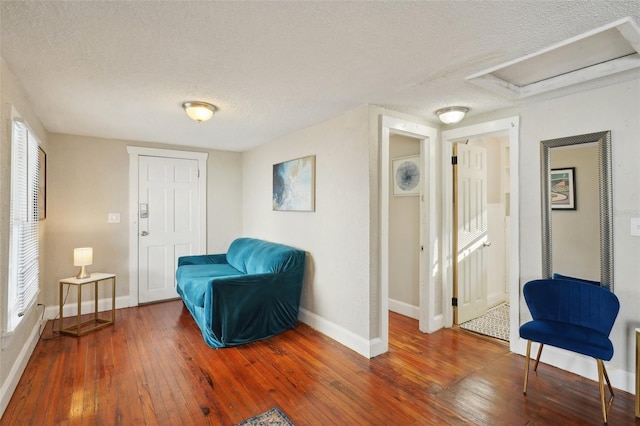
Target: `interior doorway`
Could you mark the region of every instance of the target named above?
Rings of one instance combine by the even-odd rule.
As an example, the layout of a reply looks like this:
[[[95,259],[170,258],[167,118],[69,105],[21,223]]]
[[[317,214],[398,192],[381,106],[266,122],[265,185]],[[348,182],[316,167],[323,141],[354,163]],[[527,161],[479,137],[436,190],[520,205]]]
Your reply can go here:
[[[369,358],[388,352],[389,332],[389,234],[389,206],[391,174],[390,136],[396,134],[418,139],[420,146],[420,156],[419,160],[421,188],[418,198],[420,206],[419,219],[420,223],[419,280],[419,329],[424,332],[434,331],[442,327],[441,294],[436,292],[437,257],[438,249],[437,235],[436,192],[436,159],[437,129],[387,116],[380,116],[380,220],[379,281],[377,287],[371,289],[377,299],[375,314],[377,318],[377,328],[372,332],[379,336],[369,341]]]
[[[453,287],[454,307],[454,323],[465,329],[509,341],[509,292],[508,277],[510,252],[506,243],[510,232],[509,213],[509,186],[510,182],[508,133],[503,132],[491,135],[473,138],[453,144],[453,152],[456,159],[454,166],[454,252],[458,254],[454,268]]]
[[[420,139],[399,134],[391,134],[389,148],[391,164],[391,174],[389,205],[389,310],[414,319],[419,319],[420,297],[419,299],[420,263],[420,181],[408,183],[406,191],[396,185],[398,178],[397,174],[402,174],[405,169],[404,165],[412,165],[421,157],[421,148]]]
[[[508,175],[508,192],[505,191],[505,207],[508,211],[508,231],[505,236],[505,246],[510,254],[505,274],[508,278],[509,322],[509,336],[510,350],[518,352],[519,300],[519,232],[519,215],[518,192],[519,184],[518,161],[519,131],[519,117],[512,117],[503,119],[455,129],[442,132],[442,170],[443,182],[442,205],[443,209],[442,226],[442,265],[444,318],[445,326],[451,327],[454,323],[453,292],[454,286],[453,275],[454,265],[457,260],[457,253],[454,254],[453,195],[454,180],[451,155],[453,151],[453,144],[475,138],[504,135],[507,140],[504,153],[508,158],[505,162],[505,171]]]

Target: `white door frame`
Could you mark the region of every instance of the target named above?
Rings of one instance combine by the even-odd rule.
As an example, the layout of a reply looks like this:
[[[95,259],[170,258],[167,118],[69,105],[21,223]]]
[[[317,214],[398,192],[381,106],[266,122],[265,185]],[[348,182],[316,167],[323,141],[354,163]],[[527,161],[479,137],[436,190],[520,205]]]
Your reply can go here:
[[[442,132],[442,171],[444,187],[442,194],[442,271],[444,318],[446,328],[453,325],[453,308],[451,302],[452,298],[453,282],[452,230],[453,194],[453,168],[451,162],[452,144],[466,139],[498,133],[507,132],[509,137],[510,197],[510,239],[508,249],[511,254],[509,263],[510,267],[509,282],[510,296],[510,351],[517,352],[518,345],[519,311],[520,288],[519,281],[519,266],[520,262],[519,253],[519,168],[518,158],[519,136],[519,116],[508,118],[450,130]]]
[[[184,151],[128,146],[127,150],[129,154],[129,288],[130,306],[138,306],[139,302],[138,291],[139,287],[138,276],[139,269],[138,248],[138,200],[139,170],[139,156],[145,156],[197,160],[200,175],[199,196],[201,201],[199,214],[199,220],[202,225],[199,244],[204,254],[206,251],[206,205],[207,161],[208,153]]]
[[[421,254],[421,261],[419,297],[420,302],[419,329],[424,332],[430,332],[442,327],[441,322],[435,314],[435,289],[433,268],[437,257],[436,218],[436,154],[437,130],[426,126],[383,115],[380,119],[381,150],[380,157],[380,198],[380,275],[379,322],[380,338],[373,340],[370,355],[373,357],[388,351],[388,338],[389,322],[388,313],[389,277],[389,189],[390,175],[389,171],[390,151],[389,134],[399,134],[420,139],[422,178],[422,204],[427,208],[421,209],[420,232],[421,236],[420,241],[424,248]]]

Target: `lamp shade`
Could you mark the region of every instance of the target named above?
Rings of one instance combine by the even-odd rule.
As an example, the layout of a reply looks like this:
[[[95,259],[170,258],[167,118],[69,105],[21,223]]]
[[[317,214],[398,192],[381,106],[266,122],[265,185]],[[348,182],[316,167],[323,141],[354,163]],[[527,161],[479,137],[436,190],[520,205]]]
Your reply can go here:
[[[93,249],[90,247],[83,248],[74,248],[74,266],[80,266],[81,268],[76,277],[78,279],[84,279],[88,278],[92,275],[87,271],[86,266],[91,265],[93,260]]]
[[[189,117],[193,120],[198,122],[202,122],[211,119],[217,109],[214,105],[204,102],[194,101],[187,102],[183,102],[182,106]]]
[[[93,256],[93,250],[90,246],[85,248],[74,248],[74,266],[86,266],[92,264]]]
[[[435,112],[443,124],[452,124],[460,122],[464,117],[470,108],[458,106],[454,106],[440,109]]]

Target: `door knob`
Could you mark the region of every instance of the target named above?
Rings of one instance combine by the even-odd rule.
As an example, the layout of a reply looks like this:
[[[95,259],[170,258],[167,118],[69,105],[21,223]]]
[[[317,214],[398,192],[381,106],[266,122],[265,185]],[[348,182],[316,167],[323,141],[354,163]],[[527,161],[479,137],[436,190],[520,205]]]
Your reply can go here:
[[[139,234],[142,236],[147,236],[149,233],[147,231],[143,231]]]
[[[483,247],[490,247],[492,243],[488,241],[484,241],[486,242],[483,242]]]

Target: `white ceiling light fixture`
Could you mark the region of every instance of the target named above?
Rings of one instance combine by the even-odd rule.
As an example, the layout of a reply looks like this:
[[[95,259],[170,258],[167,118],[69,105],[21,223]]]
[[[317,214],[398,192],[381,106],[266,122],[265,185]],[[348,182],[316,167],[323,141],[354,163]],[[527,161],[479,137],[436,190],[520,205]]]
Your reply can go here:
[[[205,102],[197,101],[190,101],[186,102],[182,102],[182,106],[189,117],[193,120],[198,122],[202,122],[207,121],[212,118],[214,114],[218,108],[211,104]]]
[[[469,110],[469,108],[460,106],[451,106],[453,107],[448,107],[437,110],[435,113],[444,124],[454,124],[460,122],[464,118],[466,114]]]

